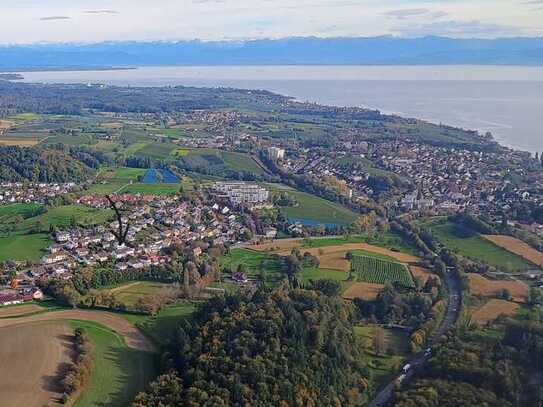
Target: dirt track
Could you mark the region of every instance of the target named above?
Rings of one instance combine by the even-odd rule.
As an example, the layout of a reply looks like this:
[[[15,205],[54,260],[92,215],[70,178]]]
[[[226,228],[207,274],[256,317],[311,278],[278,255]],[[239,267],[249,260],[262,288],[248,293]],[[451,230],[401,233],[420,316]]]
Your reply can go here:
[[[71,345],[69,337],[73,332],[67,324],[50,321],[41,323],[23,325],[0,329],[0,359],[1,363],[0,376],[0,405],[12,407],[27,407],[49,405],[50,401],[61,396],[57,381],[59,367],[71,360]]]
[[[22,325],[24,324],[43,321],[52,321],[76,319],[80,320],[96,322],[105,326],[116,332],[123,337],[129,347],[139,350],[154,352],[155,348],[149,339],[142,334],[136,327],[121,317],[112,313],[96,311],[76,310],[70,310],[49,312],[25,317],[5,319],[0,319],[0,328]]]

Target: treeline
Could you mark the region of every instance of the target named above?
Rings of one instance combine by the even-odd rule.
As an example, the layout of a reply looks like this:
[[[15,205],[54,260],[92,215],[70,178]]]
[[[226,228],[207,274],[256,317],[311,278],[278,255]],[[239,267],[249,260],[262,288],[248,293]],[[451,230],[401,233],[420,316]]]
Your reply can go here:
[[[202,305],[191,322],[187,322],[180,328],[175,344],[167,354],[171,370],[153,383],[148,391],[137,396],[133,407],[172,407],[180,405],[195,406],[203,405],[216,406],[354,406],[366,403],[371,390],[368,378],[370,374],[365,365],[363,355],[351,322],[355,316],[352,308],[337,297],[329,297],[315,291],[282,288],[271,292],[259,290],[250,298],[242,294],[215,298]]]
[[[60,145],[46,147],[38,146],[30,148],[25,148],[14,146],[0,146],[0,181],[11,182],[84,182],[91,176],[93,169],[97,168],[102,164],[108,164],[109,160],[104,154],[90,149],[71,147],[67,147]]]
[[[499,335],[490,335],[483,331],[473,330],[466,332],[457,332],[451,335],[446,343],[438,348],[428,365],[418,374],[415,380],[397,391],[395,395],[395,407],[465,407],[478,406],[503,407],[540,406],[543,402],[543,395],[539,379],[543,366],[543,325],[538,321],[527,321],[503,320],[496,329]]]
[[[229,88],[209,89],[178,86],[174,87],[153,87],[139,88],[135,87],[93,86],[88,86],[80,84],[27,84],[4,81],[0,80],[0,111],[8,110],[12,113],[32,112],[42,114],[79,115],[84,114],[88,110],[92,111],[145,113],[174,112],[186,110],[196,110],[234,108],[242,105],[253,106],[258,109],[266,111],[274,108],[285,102],[288,98],[265,91],[247,91]]]
[[[82,327],[75,329],[73,338],[75,355],[73,363],[70,363],[62,374],[61,385],[63,393],[61,397],[61,401],[63,404],[67,403],[72,395],[87,384],[90,378],[93,358],[92,353],[92,346],[86,332]]]

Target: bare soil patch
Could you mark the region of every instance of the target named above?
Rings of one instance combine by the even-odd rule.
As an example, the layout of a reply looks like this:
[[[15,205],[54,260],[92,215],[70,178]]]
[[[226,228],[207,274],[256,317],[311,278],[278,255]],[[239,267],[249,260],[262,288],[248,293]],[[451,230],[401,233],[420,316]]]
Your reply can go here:
[[[108,312],[81,310],[74,309],[74,310],[57,311],[23,317],[12,319],[0,319],[0,328],[19,325],[34,322],[47,321],[70,320],[72,319],[96,322],[105,326],[116,332],[123,337],[129,347],[139,350],[154,352],[155,348],[148,338],[144,335],[133,325],[126,320],[119,316]]]
[[[70,336],[73,332],[68,325],[60,322],[45,322],[12,326],[0,329],[0,359],[1,363],[0,376],[0,402],[1,406],[22,407],[49,405],[52,400],[57,400],[61,395],[57,382],[60,368],[71,360],[71,349]]]
[[[39,140],[38,139],[26,138],[8,138],[0,137],[0,145],[11,146],[30,147],[38,144]]]
[[[529,292],[528,286],[523,283],[517,281],[501,280],[490,280],[480,275],[472,273],[468,274],[470,290],[472,294],[490,297],[494,297],[500,294],[506,288],[511,294],[513,300],[517,302],[526,302]]]
[[[435,277],[440,278],[435,274],[430,271],[430,270],[417,266],[411,265],[410,264],[409,269],[414,279],[419,278],[421,278],[422,282],[422,284],[425,284],[430,277]]]
[[[515,254],[535,264],[540,267],[543,267],[543,253],[536,250],[530,246],[526,243],[516,238],[510,236],[502,235],[483,235],[484,238],[498,246],[499,246],[510,252]]]
[[[3,318],[20,316],[44,310],[40,306],[33,304],[29,304],[27,305],[13,306],[4,308],[0,308],[0,318]]]
[[[343,293],[343,298],[350,299],[360,298],[367,301],[371,301],[375,300],[378,294],[385,286],[381,284],[376,284],[360,282],[352,283],[349,288]]]
[[[476,310],[472,315],[472,320],[480,325],[484,325],[490,321],[493,321],[501,315],[505,315],[510,316],[515,314],[518,310],[520,306],[518,304],[503,300],[496,299],[492,299],[484,305]]]

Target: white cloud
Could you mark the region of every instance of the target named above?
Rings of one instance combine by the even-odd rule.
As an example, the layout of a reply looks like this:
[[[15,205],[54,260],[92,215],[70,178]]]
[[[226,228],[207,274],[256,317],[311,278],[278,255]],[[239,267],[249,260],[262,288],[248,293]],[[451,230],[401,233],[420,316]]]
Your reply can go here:
[[[163,0],[152,2],[148,0],[3,0],[0,16],[0,43],[26,43],[43,41],[90,42],[109,40],[137,40],[216,39],[273,38],[293,36],[371,36],[391,34],[410,35],[417,33],[463,35],[463,31],[485,35],[538,35],[543,27],[541,14],[532,10],[541,0],[487,0],[227,0]],[[34,24],[41,19],[51,24]]]

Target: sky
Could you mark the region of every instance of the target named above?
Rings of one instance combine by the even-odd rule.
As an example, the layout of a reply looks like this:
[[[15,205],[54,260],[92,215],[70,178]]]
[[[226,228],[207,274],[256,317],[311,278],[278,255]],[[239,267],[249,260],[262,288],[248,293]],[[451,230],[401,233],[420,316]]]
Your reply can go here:
[[[543,0],[453,0],[447,1],[425,0],[2,0],[2,10],[0,14],[0,44],[22,44],[44,42],[76,42],[176,40],[200,39],[205,40],[235,40],[300,36],[336,37],[341,36],[366,37],[384,35],[411,37],[435,35],[463,38],[488,38],[522,36],[543,36]]]

